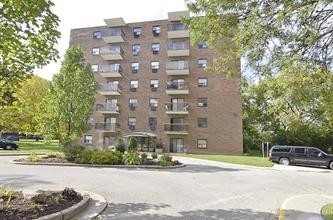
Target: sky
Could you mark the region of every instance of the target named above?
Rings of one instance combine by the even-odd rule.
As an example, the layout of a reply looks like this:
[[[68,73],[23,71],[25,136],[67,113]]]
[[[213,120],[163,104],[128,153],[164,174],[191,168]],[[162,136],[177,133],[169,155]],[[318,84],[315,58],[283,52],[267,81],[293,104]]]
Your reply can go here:
[[[184,0],[53,0],[55,5],[51,10],[59,17],[60,21],[58,29],[62,35],[58,42],[57,48],[59,52],[60,58],[57,63],[53,62],[42,68],[34,71],[37,75],[51,81],[53,74],[59,72],[62,59],[65,52],[69,45],[70,29],[105,25],[103,20],[108,18],[123,17],[126,23],[163,19],[167,19],[167,12],[174,11],[179,11],[186,10],[186,5]]]

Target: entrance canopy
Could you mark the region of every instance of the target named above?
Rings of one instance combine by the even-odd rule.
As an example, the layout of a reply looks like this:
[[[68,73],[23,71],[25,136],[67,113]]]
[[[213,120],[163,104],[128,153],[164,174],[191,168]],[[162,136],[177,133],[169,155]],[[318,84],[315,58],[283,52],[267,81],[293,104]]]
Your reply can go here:
[[[152,138],[156,137],[156,135],[152,133],[146,132],[135,132],[128,134],[121,136],[125,138],[134,137],[145,137]]]

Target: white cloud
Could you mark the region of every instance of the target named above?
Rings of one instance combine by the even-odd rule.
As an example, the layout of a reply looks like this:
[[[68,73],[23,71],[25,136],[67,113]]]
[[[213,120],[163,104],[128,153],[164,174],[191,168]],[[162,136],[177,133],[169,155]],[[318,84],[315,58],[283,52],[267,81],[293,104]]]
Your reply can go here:
[[[62,58],[69,44],[70,29],[104,25],[103,19],[117,17],[123,17],[126,22],[133,22],[155,20],[167,18],[167,12],[174,11],[186,10],[186,6],[183,0],[106,0],[87,0],[83,1],[75,0],[54,0],[55,5],[53,9],[53,12],[58,15],[61,21],[59,25],[59,31],[61,32],[62,36],[57,45],[61,57],[57,63],[51,63],[43,68],[35,71],[36,74],[46,79],[51,80],[53,75],[59,71]]]

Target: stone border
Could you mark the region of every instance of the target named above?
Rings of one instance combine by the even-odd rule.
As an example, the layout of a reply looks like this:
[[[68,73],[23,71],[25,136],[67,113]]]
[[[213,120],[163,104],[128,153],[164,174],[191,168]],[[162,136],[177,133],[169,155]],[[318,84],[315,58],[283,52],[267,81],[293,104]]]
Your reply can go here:
[[[25,162],[13,161],[14,164],[23,165],[34,165],[53,166],[60,166],[79,167],[98,168],[128,168],[133,169],[137,168],[148,169],[173,169],[178,168],[185,167],[185,164],[178,165],[172,166],[165,166],[165,167],[157,165],[107,165],[89,164],[85,164],[65,163],[47,163],[29,162]]]
[[[88,206],[90,199],[90,197],[86,195],[84,195],[82,200],[78,203],[64,210],[48,215],[39,218],[36,220],[66,220],[70,219],[74,217],[80,213]]]

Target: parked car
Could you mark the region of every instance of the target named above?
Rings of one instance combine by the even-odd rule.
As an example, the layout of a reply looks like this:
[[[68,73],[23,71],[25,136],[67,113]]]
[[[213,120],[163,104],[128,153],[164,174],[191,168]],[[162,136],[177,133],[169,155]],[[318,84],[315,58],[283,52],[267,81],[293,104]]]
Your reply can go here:
[[[19,141],[19,134],[15,133],[4,133],[3,135],[2,133],[2,138],[10,141]]]
[[[308,165],[313,166],[325,166],[333,170],[333,154],[327,154],[319,149],[318,148],[301,146],[273,146],[269,153],[269,160],[283,165],[296,164]]]
[[[4,139],[0,139],[0,148],[7,150],[17,150],[18,146],[17,144],[11,141]]]

